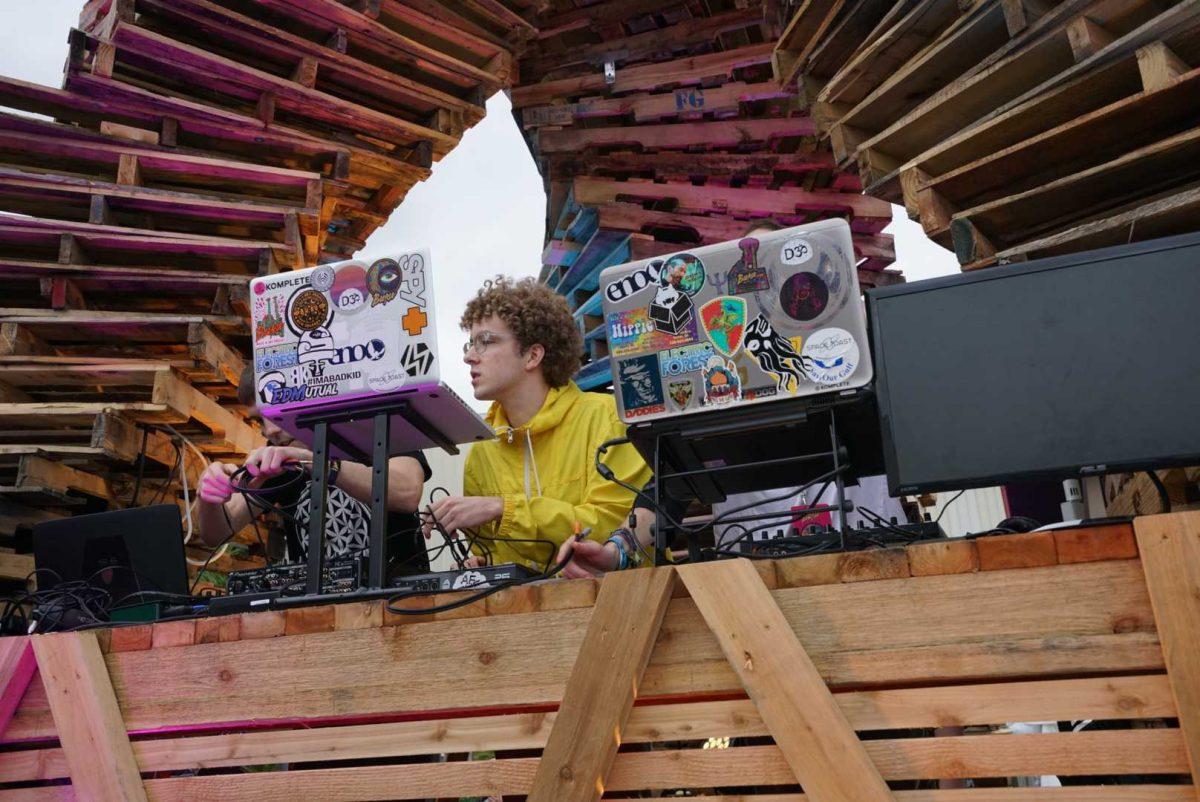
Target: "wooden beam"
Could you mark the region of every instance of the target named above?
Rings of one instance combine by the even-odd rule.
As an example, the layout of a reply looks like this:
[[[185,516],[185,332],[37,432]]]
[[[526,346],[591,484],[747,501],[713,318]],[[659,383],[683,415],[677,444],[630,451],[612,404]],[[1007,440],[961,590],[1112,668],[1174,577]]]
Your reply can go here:
[[[42,681],[45,686],[58,737],[64,750],[71,777],[73,791],[77,799],[147,800],[146,794],[108,672],[94,631],[34,636],[32,640]]]
[[[1085,16],[1080,16],[1069,22],[1066,29],[1074,60],[1080,62],[1090,57],[1113,41],[1113,36],[1106,30]]]
[[[1134,518],[1134,530],[1171,686],[1179,713],[1179,724],[1186,745],[1196,797],[1200,801],[1200,512],[1180,513]]]
[[[37,668],[36,660],[29,636],[0,638],[0,738],[2,738],[5,730],[25,693]]]
[[[318,73],[318,68],[319,64],[316,58],[311,56],[303,56],[292,73],[292,80],[303,86],[310,88],[315,87]]]
[[[603,579],[594,609],[530,792],[530,802],[576,802],[599,800],[604,793],[607,777],[621,741],[629,714],[642,683],[642,678],[675,585],[675,571],[671,566],[649,570],[610,573]]]
[[[79,288],[73,280],[63,277],[50,277],[39,279],[40,294],[49,300],[52,309],[73,309],[80,310],[87,309],[87,305]]]
[[[119,158],[119,164],[115,183],[120,184],[136,186],[141,185],[142,181],[138,156],[131,154],[121,154]]]
[[[749,560],[737,560],[679,566],[680,576],[695,604],[720,643],[723,653],[741,680],[798,781],[815,800],[841,800],[845,802],[890,802],[894,798],[806,652]]]
[[[1163,87],[1190,71],[1190,67],[1181,59],[1163,42],[1156,41],[1137,50],[1137,61],[1144,89],[1149,92]]]

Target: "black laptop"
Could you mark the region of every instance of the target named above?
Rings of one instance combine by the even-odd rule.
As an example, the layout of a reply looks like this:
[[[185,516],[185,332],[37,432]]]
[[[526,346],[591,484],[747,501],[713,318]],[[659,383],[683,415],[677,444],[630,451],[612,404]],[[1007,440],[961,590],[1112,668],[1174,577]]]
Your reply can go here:
[[[84,581],[108,591],[117,602],[139,591],[156,591],[187,596],[188,587],[181,512],[175,504],[151,506],[78,516],[39,523],[33,527],[33,548],[39,590],[49,589],[62,582]]]

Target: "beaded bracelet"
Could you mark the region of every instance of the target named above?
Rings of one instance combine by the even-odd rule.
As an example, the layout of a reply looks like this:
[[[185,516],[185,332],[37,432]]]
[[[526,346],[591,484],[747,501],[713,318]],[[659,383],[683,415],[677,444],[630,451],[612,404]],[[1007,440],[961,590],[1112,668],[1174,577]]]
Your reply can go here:
[[[619,555],[619,564],[615,570],[623,570],[628,567],[628,553],[622,538],[618,535],[614,533],[606,542],[610,542],[616,545]]]

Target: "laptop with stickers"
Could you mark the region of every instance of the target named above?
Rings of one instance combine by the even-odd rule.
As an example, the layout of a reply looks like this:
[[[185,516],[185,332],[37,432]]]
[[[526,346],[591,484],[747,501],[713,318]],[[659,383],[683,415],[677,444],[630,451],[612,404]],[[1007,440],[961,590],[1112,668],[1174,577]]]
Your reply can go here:
[[[601,274],[599,283],[611,359],[614,391],[623,421],[636,423],[783,400],[848,392],[871,383],[872,371],[865,319],[849,226],[844,220],[828,220],[608,268]]]
[[[250,284],[256,392],[262,414],[311,446],[313,417],[345,418],[352,412],[363,411],[364,419],[339,421],[329,442],[334,456],[356,459],[372,452],[371,414],[393,406],[406,412],[392,423],[391,439],[395,450],[414,450],[487,439],[492,430],[441,380],[428,252],[422,250],[374,260],[352,260],[253,279]]]

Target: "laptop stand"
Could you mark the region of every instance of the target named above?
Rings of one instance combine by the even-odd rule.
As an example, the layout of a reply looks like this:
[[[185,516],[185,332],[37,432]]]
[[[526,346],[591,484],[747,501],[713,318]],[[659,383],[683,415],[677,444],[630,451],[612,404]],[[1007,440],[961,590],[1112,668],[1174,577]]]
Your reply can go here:
[[[395,591],[384,591],[386,579],[385,545],[387,536],[388,461],[392,453],[405,450],[391,448],[392,416],[398,416],[431,441],[452,455],[460,452],[451,438],[441,431],[408,400],[391,398],[346,409],[316,411],[299,415],[295,419],[296,426],[312,431],[313,468],[309,502],[310,506],[305,597],[292,597],[288,603],[303,604],[307,597],[321,596],[320,581],[324,567],[325,523],[328,488],[328,465],[331,443],[354,460],[372,466],[372,495],[368,553],[367,592],[380,590],[384,596]],[[372,420],[373,432],[371,453],[367,454],[338,431],[335,424]]]

